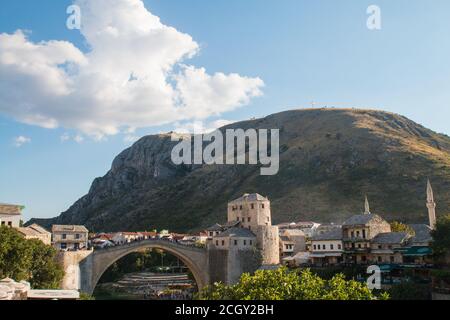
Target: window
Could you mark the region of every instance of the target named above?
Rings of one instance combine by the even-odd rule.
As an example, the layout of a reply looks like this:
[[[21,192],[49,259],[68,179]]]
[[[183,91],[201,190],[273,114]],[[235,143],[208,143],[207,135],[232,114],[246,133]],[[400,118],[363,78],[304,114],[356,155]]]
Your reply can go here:
[[[380,256],[377,257],[378,262],[382,262],[382,257]]]
[[[332,244],[330,244],[330,249],[333,250],[334,250],[334,245]]]
[[[326,250],[326,245],[323,245],[323,250]]]
[[[248,222],[251,222],[251,217],[248,217],[247,221],[248,219]]]
[[[240,217],[237,217],[236,220],[239,221],[240,221]]]
[[[358,230],[356,233],[357,237],[360,237],[360,232]]]
[[[393,263],[394,263],[395,259],[394,260],[394,256],[390,256],[390,262]]]
[[[225,242],[226,241],[222,240],[222,246],[226,245],[225,244]]]
[[[214,234],[214,232],[210,231],[209,234],[211,238]]]
[[[74,249],[76,250],[80,250],[78,249],[80,248],[79,243],[75,243],[74,245]]]
[[[267,221],[270,222],[270,217],[267,217]]]
[[[263,203],[261,206],[264,210],[265,207]]]
[[[67,235],[66,234],[62,234],[62,239],[66,239],[67,237]]]
[[[75,237],[76,239],[80,239],[81,237],[81,235],[80,234],[76,234]]]
[[[250,245],[253,245],[253,241],[251,239],[250,241]]]
[[[247,241],[245,240],[243,242],[245,247],[247,245]]]
[[[243,216],[242,218],[242,222],[245,222],[245,218]]]
[[[219,242],[220,241],[216,240],[216,246],[219,246]]]
[[[5,221],[2,221],[1,224],[3,226],[5,226],[6,222],[5,224]]]
[[[62,250],[67,249],[67,243],[62,243],[61,242],[60,247]]]
[[[10,220],[8,223],[9,228],[10,227],[12,227],[12,222]]]
[[[363,262],[366,262],[367,259],[366,256],[362,256],[361,259]]]
[[[243,206],[242,208],[242,205],[240,205],[239,210],[242,210]]]
[[[254,209],[254,204],[251,204],[251,209]]]
[[[236,240],[234,240],[234,245],[237,246],[238,245],[238,241]]]
[[[354,238],[354,231],[351,231],[351,238]]]
[[[316,245],[313,245],[313,249],[316,250]]]
[[[362,231],[363,238],[365,239],[366,237],[366,231],[364,228]]]
[[[342,247],[341,244],[338,244],[338,248],[339,250],[343,248]]]
[[[358,244],[358,248],[361,248],[361,244]]]
[[[378,245],[378,249],[382,249],[382,245]]]

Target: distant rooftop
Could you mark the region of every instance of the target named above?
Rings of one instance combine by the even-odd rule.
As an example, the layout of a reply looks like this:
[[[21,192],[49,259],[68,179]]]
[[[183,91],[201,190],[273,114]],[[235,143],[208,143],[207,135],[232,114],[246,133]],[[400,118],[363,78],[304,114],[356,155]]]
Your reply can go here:
[[[24,206],[20,205],[8,204],[4,203],[0,203],[0,214],[13,215],[21,215],[21,212],[24,208]]]
[[[371,214],[367,214],[355,215],[346,220],[343,224],[343,226],[356,225],[365,225],[372,221],[374,219],[382,219],[379,215],[373,214],[369,213]]]
[[[407,232],[391,232],[387,233],[380,233],[373,238],[372,241],[373,243],[386,244],[400,244],[407,240],[410,236]]]
[[[415,234],[410,240],[412,244],[419,243],[423,243],[430,242],[432,241],[431,230],[432,230],[429,225],[423,224],[409,224],[409,225],[415,232]]]
[[[342,240],[343,237],[341,228],[336,227],[329,231],[322,234],[318,234],[313,236],[312,239],[313,241],[317,241],[336,240]]]
[[[243,228],[237,228],[233,227],[225,231],[218,235],[218,237],[245,237],[247,238],[256,237],[254,233],[247,229]]]
[[[85,226],[79,225],[53,225],[52,228],[52,232],[88,232],[87,228]]]
[[[261,195],[257,193],[253,193],[251,194],[245,194],[241,197],[230,202],[231,203],[236,203],[246,201],[268,201],[268,198]]]

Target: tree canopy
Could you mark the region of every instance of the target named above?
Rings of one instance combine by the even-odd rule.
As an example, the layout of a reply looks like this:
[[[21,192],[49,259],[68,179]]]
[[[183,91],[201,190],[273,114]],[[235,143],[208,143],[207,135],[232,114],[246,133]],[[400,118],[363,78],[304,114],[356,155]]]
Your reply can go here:
[[[236,284],[231,286],[227,286],[221,283],[217,283],[202,290],[199,295],[200,299],[211,300],[367,300],[386,299],[389,297],[385,294],[378,297],[364,284],[353,280],[347,281],[342,274],[335,275],[331,280],[325,280],[313,273],[308,269],[300,271],[291,271],[284,266],[276,270],[257,270],[253,276],[247,273],[242,275],[240,281]]]
[[[432,245],[433,253],[437,258],[445,257],[443,256],[450,254],[450,214],[443,216],[437,220],[436,227],[432,232],[433,241]]]
[[[60,282],[64,274],[61,266],[56,261],[56,251],[53,247],[46,245],[38,240],[26,240],[14,229],[2,226],[0,229],[0,278],[8,277],[18,281],[25,280],[30,282],[32,288],[45,289],[51,289],[58,288]]]
[[[415,233],[414,229],[407,225],[403,223],[396,221],[394,221],[390,223],[392,232],[405,232],[413,236],[415,235]]]

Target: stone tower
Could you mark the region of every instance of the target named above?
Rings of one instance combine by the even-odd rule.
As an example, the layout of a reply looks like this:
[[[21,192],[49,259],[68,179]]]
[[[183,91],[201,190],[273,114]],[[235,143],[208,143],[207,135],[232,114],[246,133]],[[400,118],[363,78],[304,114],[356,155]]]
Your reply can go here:
[[[436,223],[436,211],[435,213],[436,204],[434,200],[434,196],[430,180],[428,180],[427,183],[427,204],[429,220],[429,224],[432,229],[435,229]]]
[[[364,214],[366,214],[366,215],[371,213],[370,211],[370,207],[367,195],[365,197],[365,209]]]
[[[269,199],[260,195],[255,193],[256,194],[245,194],[241,197],[233,201],[228,204],[228,222],[232,223],[233,222],[239,221],[242,228],[246,228],[255,234],[257,239],[256,247],[261,250],[262,258],[262,264],[269,265],[279,264],[279,236],[278,227],[272,225],[270,202]]]

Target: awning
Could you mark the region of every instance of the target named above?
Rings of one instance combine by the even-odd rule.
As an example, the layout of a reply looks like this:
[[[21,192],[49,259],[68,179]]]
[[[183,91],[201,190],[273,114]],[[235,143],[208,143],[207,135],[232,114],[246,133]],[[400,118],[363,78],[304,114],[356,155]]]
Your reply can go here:
[[[405,256],[425,256],[433,254],[431,248],[427,247],[410,247],[412,248],[408,248],[403,254]]]
[[[334,257],[341,257],[342,255],[342,253],[314,253],[309,255],[311,256],[309,257],[313,258],[317,258]]]

